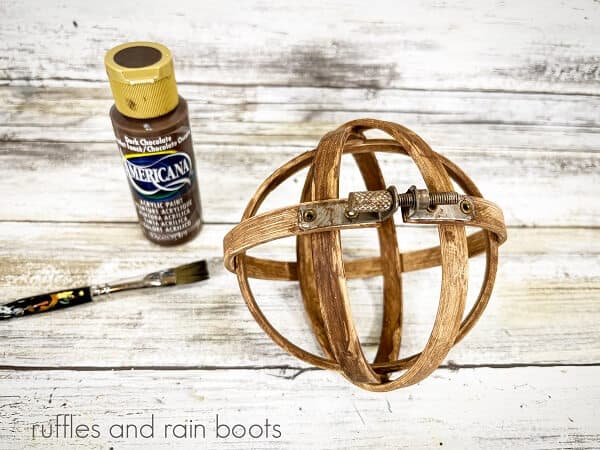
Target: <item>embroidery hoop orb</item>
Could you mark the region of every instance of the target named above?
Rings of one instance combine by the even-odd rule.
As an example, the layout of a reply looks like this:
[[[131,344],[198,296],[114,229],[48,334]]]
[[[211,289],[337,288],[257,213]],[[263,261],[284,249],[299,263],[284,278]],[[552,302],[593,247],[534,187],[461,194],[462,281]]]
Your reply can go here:
[[[274,172],[261,184],[245,209],[240,224],[230,231],[224,239],[224,263],[226,268],[236,274],[242,295],[255,320],[278,345],[289,353],[311,365],[339,372],[355,385],[370,391],[383,392],[411,385],[423,380],[441,364],[452,347],[468,333],[480,317],[489,302],[498,266],[498,248],[506,239],[506,230],[501,210],[483,197],[475,184],[457,165],[434,151],[414,132],[398,124],[371,119],[359,119],[345,124],[324,136],[316,149],[304,153],[289,161]],[[387,188],[376,157],[377,152],[394,153],[409,156],[417,166],[429,191],[434,192],[453,191],[454,181],[474,204],[472,220],[467,223],[445,221],[437,224],[440,246],[403,253],[398,248],[394,215],[379,223],[364,226],[377,228],[380,251],[380,257],[343,261],[339,229],[352,227],[335,227],[306,231],[298,226],[299,204],[257,215],[257,211],[268,195],[284,181],[303,168],[309,168],[302,194],[301,206],[338,198],[341,155],[353,155],[368,190],[379,190]],[[402,329],[402,273],[442,265],[440,299],[434,324],[427,342],[422,352],[399,358]],[[292,343],[274,328],[258,305],[249,284],[249,278],[298,281],[308,319],[323,355],[314,354]],[[383,309],[381,333],[376,355],[372,362],[367,361],[353,322],[346,284],[346,278],[361,278],[383,276]],[[247,256],[247,250],[263,243],[289,236],[296,236],[297,262],[276,261]],[[482,252],[486,254],[485,274],[477,299],[468,314],[464,316],[468,280],[468,258]],[[370,129],[378,129],[388,134],[392,139],[367,139],[364,132]],[[483,228],[467,237],[464,225]],[[403,371],[397,378],[391,379],[390,374]]]

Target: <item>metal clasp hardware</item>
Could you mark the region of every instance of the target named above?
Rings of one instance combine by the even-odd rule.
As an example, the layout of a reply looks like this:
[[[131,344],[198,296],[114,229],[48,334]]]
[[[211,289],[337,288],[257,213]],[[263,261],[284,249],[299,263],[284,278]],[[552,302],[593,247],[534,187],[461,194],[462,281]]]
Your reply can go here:
[[[418,190],[414,185],[405,193],[399,195],[395,186],[391,186],[386,190],[351,192],[347,199],[331,200],[300,205],[298,212],[298,223],[301,230],[309,230],[327,227],[339,227],[383,222],[401,208],[403,221],[407,223],[435,223],[447,221],[471,221],[474,206],[466,196],[453,192],[430,193],[426,190]]]
[[[354,214],[347,214],[348,200],[332,200],[320,202],[313,202],[309,204],[301,205],[298,210],[298,225],[301,230],[312,230],[322,228],[341,227],[362,224],[378,223],[384,220],[383,215],[376,211],[366,211]]]
[[[472,220],[473,216],[474,205],[466,196],[453,192],[448,192],[430,193],[426,190],[418,190],[415,186],[411,186],[406,193],[400,195],[400,201],[402,208],[402,215],[404,223],[434,223],[450,221],[454,222],[458,221],[465,222]]]

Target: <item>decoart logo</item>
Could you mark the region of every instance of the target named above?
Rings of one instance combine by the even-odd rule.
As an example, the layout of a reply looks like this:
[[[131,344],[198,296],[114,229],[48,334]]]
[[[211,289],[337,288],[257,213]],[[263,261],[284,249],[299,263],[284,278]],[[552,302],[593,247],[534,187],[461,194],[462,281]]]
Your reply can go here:
[[[162,153],[158,155],[128,155],[124,160],[126,172],[132,186],[140,195],[149,200],[156,201],[164,201],[173,198],[186,190],[192,183],[192,164],[191,159],[187,154],[174,152],[167,154]]]

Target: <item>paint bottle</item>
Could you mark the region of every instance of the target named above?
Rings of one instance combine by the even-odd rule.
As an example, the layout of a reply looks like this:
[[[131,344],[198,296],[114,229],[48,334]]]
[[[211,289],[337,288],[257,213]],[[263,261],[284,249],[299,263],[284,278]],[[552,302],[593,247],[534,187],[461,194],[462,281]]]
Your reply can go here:
[[[161,245],[174,245],[190,240],[198,233],[202,225],[200,200],[197,179],[198,175],[192,146],[187,103],[178,93],[175,79],[171,52],[163,45],[150,42],[130,42],[113,48],[105,55],[105,64],[115,103],[110,110],[110,116],[139,220],[144,234],[149,240]]]

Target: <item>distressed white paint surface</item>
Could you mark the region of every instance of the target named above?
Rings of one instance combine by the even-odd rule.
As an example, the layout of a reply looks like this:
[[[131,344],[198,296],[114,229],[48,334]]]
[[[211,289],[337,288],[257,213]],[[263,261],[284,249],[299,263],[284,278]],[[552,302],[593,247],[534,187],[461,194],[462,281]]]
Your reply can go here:
[[[0,179],[3,195],[0,199],[3,220],[78,221],[112,222],[136,220],[124,171],[115,145],[111,143],[75,143],[8,142],[0,144],[6,167],[11,167]],[[461,166],[476,182],[486,197],[501,205],[508,224],[520,226],[600,226],[600,210],[597,205],[600,194],[600,153],[575,151],[495,150],[475,150],[449,149],[443,153]],[[284,163],[304,151],[307,147],[276,147],[209,144],[197,144],[194,151],[198,160],[200,185],[205,220],[214,223],[234,223],[238,221],[249,199],[263,179]],[[398,155],[385,155],[380,158],[387,183],[397,185],[403,192],[412,184],[424,186],[422,178],[408,158]],[[306,170],[291,178],[267,199],[264,210],[298,203]],[[349,191],[365,189],[352,158],[347,158],[342,165],[343,177],[340,190],[345,197]]]
[[[203,86],[188,86],[195,149],[206,221],[220,223],[238,221],[248,198],[262,180],[278,167],[296,155],[315,146],[322,135],[346,121],[361,115],[375,116],[406,124],[420,134],[436,149],[455,161],[477,182],[485,196],[502,205],[507,222],[512,225],[581,226],[600,224],[600,210],[596,207],[600,191],[598,120],[600,116],[600,97],[578,96],[419,92],[383,90],[370,99],[365,90],[256,88],[221,88],[215,91]],[[6,105],[4,126],[0,122],[0,133],[5,135],[5,142],[0,142],[0,152],[8,170],[0,179],[0,190],[13,194],[0,196],[0,207],[6,220],[133,221],[135,217],[107,114],[110,103],[108,89],[102,88],[0,88],[0,101]],[[382,159],[387,182],[405,188],[414,183],[423,184],[413,164],[406,157],[383,155]],[[299,201],[303,172],[273,193],[271,207],[287,205]],[[344,165],[342,193],[362,185],[351,160]]]
[[[103,53],[113,45],[130,40],[134,36],[160,41],[168,40],[177,61],[179,81],[217,84],[302,86],[403,87],[423,89],[492,89],[526,91],[599,93],[600,76],[598,54],[600,9],[594,2],[581,0],[564,3],[558,0],[529,2],[508,1],[500,4],[493,0],[455,3],[419,1],[403,2],[401,6],[395,1],[375,1],[368,4],[357,0],[347,2],[312,0],[294,4],[263,1],[243,2],[180,2],[168,7],[164,3],[110,0],[94,3],[65,2],[52,7],[39,7],[34,0],[2,4],[3,22],[0,43],[1,60],[0,73],[7,82],[43,83],[50,79],[68,83],[72,80],[104,80]]]
[[[11,439],[11,449],[17,448],[26,442],[27,448],[65,448],[71,446],[94,448],[199,448],[290,448],[315,449],[380,448],[385,449],[478,448],[522,447],[532,449],[599,448],[600,434],[600,388],[597,381],[600,374],[599,367],[505,368],[487,368],[452,370],[442,369],[418,385],[386,394],[374,394],[358,390],[337,374],[320,371],[297,372],[292,370],[166,371],[136,371],[90,372],[62,371],[38,372],[6,371],[0,381],[4,405],[1,413],[11,425],[0,430],[0,438],[5,442]],[[97,439],[25,439],[33,433],[32,424],[48,423],[57,414],[77,414],[76,423],[97,423],[104,436]],[[281,438],[241,439],[216,440],[215,434],[216,413],[224,423],[246,425],[270,423],[280,425]],[[108,434],[111,425],[121,423],[142,425],[148,421],[155,414],[155,437],[151,439],[111,439]],[[165,424],[185,423],[185,419],[206,425],[206,439],[163,438]]]
[[[231,226],[207,225],[198,238],[187,245],[168,251],[144,240],[136,224],[120,224],[0,223],[0,286],[5,296],[16,297],[78,285],[84,285],[147,272],[201,258],[210,258],[211,282],[156,291],[115,295],[113,299],[60,312],[1,323],[0,339],[12,343],[2,349],[4,365],[98,367],[146,366],[304,366],[273,343],[254,322],[240,295],[235,277],[222,267],[221,248],[222,237]],[[600,342],[597,331],[600,320],[600,230],[526,229],[509,229],[509,239],[501,252],[499,275],[491,303],[481,321],[464,341],[455,347],[447,359],[455,364],[593,363],[600,360]],[[405,328],[403,353],[420,351],[433,324],[439,295],[440,277],[439,268],[404,275]],[[252,285],[266,314],[287,337],[310,349],[317,349],[305,317],[297,283],[254,280]],[[353,311],[362,338],[371,354],[378,339],[381,316],[381,282],[379,278],[349,281]],[[374,230],[343,232],[343,245],[348,257],[373,256],[378,245]],[[415,226],[401,226],[397,229],[402,249],[424,248],[436,243],[436,231]],[[294,258],[294,240],[275,241],[253,253],[281,260]],[[472,260],[469,299],[473,301],[481,283],[484,261],[479,257]]]
[[[250,423],[267,417],[283,425],[284,439],[217,443],[221,448],[599,448],[600,284],[600,136],[600,4],[586,1],[562,2],[333,2],[182,2],[168,5],[157,2],[63,2],[53,5],[11,0],[0,3],[0,292],[7,299],[67,286],[107,281],[201,258],[209,259],[212,279],[199,285],[136,293],[57,313],[0,323],[0,448],[64,448],[66,443],[94,448],[193,446],[181,440],[125,440],[48,441],[30,438],[31,425],[60,413],[73,413],[86,422],[144,421],[153,413],[163,422],[196,418],[211,424],[216,412],[232,422]],[[509,226],[509,241],[501,249],[499,274],[490,306],[471,334],[453,349],[442,368],[420,385],[384,395],[357,391],[336,374],[311,370],[273,344],[253,321],[242,300],[234,277],[222,268],[221,241],[258,184],[280,164],[315,145],[321,136],[341,123],[362,116],[393,120],[414,129],[436,149],[457,162],[477,183],[485,195],[502,206]],[[210,223],[196,240],[178,248],[160,248],[142,239],[107,119],[111,98],[101,62],[106,48],[136,38],[161,41],[173,49],[181,94],[188,99],[205,216]],[[406,320],[402,353],[421,350],[433,322],[439,291],[438,268],[405,275]],[[316,351],[295,283],[257,281],[252,284],[268,317],[293,341]],[[353,312],[368,355],[373,355],[379,330],[381,285],[377,278],[349,282]],[[401,187],[421,183],[418,173],[405,157],[382,156],[386,181]],[[376,240],[372,230],[343,233],[347,257],[375,255]],[[399,241],[403,250],[433,245],[437,236],[428,228],[399,226]],[[302,171],[270,196],[264,209],[297,203],[304,175]],[[293,240],[272,243],[254,253],[279,259],[294,259]],[[362,186],[350,160],[343,167],[342,193]],[[482,258],[471,263],[471,302],[482,275]],[[218,447],[210,438],[193,447]]]

